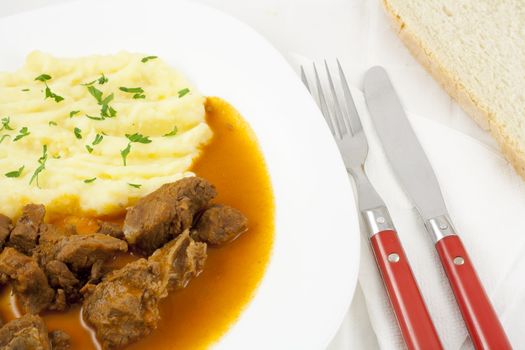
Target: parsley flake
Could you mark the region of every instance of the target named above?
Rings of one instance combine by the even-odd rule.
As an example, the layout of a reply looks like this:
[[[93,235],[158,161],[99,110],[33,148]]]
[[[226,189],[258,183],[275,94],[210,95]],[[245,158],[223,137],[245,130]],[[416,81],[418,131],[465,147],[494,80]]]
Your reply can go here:
[[[140,184],[128,183],[129,186],[139,189],[137,188],[141,188],[142,185]]]
[[[96,134],[94,141],[93,140],[92,145],[96,145],[100,143],[101,141],[102,143],[103,137],[103,136],[99,134]]]
[[[14,138],[13,142],[15,142],[31,134],[30,133],[27,127],[23,127],[19,130],[19,134]]]
[[[127,157],[129,154],[131,150],[131,142],[130,142],[125,149],[121,150],[120,153],[123,160],[123,163],[125,167],[127,164]]]
[[[125,87],[119,87],[119,91],[120,90],[124,92],[131,93],[142,93],[145,91],[140,87],[135,87],[131,88]]]
[[[63,97],[58,95],[51,91],[51,90],[47,84],[47,81],[51,79],[51,76],[47,74],[42,74],[34,79],[37,81],[45,82],[44,83],[46,87],[45,90],[45,99],[49,98],[54,99],[56,103],[58,103],[65,99]]]
[[[5,117],[1,119],[2,128],[1,126],[0,131],[5,130],[15,130],[9,125],[10,121],[10,117]]]
[[[174,126],[174,129],[170,132],[166,134],[162,135],[165,137],[175,136],[177,134],[178,130],[177,126]]]
[[[93,120],[101,121],[105,119],[104,117],[99,117],[91,116],[86,114],[86,117]]]
[[[82,182],[86,183],[90,183],[94,182],[97,178],[95,177],[90,179],[86,179]]]
[[[178,91],[178,97],[180,98],[184,96],[190,92],[191,91],[187,88],[185,88],[183,89]]]
[[[146,97],[144,93],[144,90],[140,87],[134,87],[130,88],[126,87],[119,87],[119,90],[129,93],[133,93],[132,99],[143,99]]]
[[[8,137],[12,137],[9,135],[5,134],[1,136],[0,139],[0,145],[4,140],[5,139]]]
[[[89,145],[85,145],[86,148],[89,153],[92,153],[93,149],[94,148]]]
[[[150,137],[137,133],[133,134],[125,134],[126,137],[132,142],[147,144],[153,142],[148,138]]]
[[[38,81],[45,82],[51,79],[52,77],[50,75],[46,74],[42,74],[40,75],[33,80]]]
[[[81,129],[80,129],[77,127],[75,127],[74,130],[75,137],[78,139],[82,139],[82,138],[81,131],[82,133]]]
[[[81,112],[78,110],[73,110],[75,111],[71,111],[69,114],[70,119],[71,118],[75,115]]]
[[[25,88],[20,91],[25,92],[27,92],[31,90],[29,88]]]
[[[6,173],[4,175],[9,178],[16,178],[20,177],[25,167],[24,165],[17,170]]]
[[[51,126],[57,126],[58,124],[54,121],[49,121],[48,125]]]
[[[98,104],[101,104],[102,100],[102,95],[103,95],[102,91],[99,90],[93,86],[88,86],[87,88],[89,93],[97,100]]]
[[[97,80],[100,85],[102,85],[107,82],[108,82],[108,78],[103,74],[105,73],[102,73],[101,77]]]
[[[150,60],[152,60],[158,58],[157,56],[145,56],[147,57],[143,57],[141,60],[142,63],[145,63],[149,61]]]
[[[30,180],[29,184],[31,185],[31,184],[36,178],[36,183],[38,188],[40,188],[39,181],[39,175],[45,168],[46,162],[48,158],[47,149],[47,145],[43,145],[43,150],[42,155],[38,160],[39,165],[35,171],[34,172]]]

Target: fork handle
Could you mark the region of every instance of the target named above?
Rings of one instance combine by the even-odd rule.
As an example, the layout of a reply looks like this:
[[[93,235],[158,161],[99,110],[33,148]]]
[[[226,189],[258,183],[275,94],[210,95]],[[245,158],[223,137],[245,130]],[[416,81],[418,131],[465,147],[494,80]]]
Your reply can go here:
[[[443,348],[411,269],[407,258],[397,234],[395,230],[383,230],[372,235],[370,239],[375,258],[378,266],[391,303],[404,339],[408,349],[443,349]]]

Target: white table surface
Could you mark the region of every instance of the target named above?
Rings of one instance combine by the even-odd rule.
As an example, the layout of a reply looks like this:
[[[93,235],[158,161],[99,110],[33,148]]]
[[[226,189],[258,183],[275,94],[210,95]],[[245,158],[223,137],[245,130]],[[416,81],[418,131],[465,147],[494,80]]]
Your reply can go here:
[[[284,56],[293,66],[297,66],[299,56],[317,60],[338,57],[344,62],[360,61],[359,53],[352,49],[351,41],[364,40],[359,30],[355,30],[358,24],[356,20],[367,6],[376,6],[379,0],[201,0],[197,1],[219,9],[234,16],[251,26],[268,39]],[[337,335],[333,340],[328,349],[332,350],[345,349],[379,349],[376,336],[370,324],[362,291],[359,284],[354,299]],[[0,5],[0,17],[6,16],[69,0],[3,0]],[[485,138],[469,119],[455,117],[458,113],[448,112],[446,118],[441,118],[441,122],[461,130],[474,137]],[[422,103],[411,107],[422,115],[437,115],[430,105]],[[444,99],[448,98],[445,94],[436,90],[437,99]],[[398,42],[391,44],[401,46]]]

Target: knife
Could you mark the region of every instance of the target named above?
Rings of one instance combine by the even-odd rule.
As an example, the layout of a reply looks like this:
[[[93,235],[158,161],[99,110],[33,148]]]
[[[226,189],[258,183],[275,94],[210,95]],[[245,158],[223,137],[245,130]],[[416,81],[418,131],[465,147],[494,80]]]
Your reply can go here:
[[[424,222],[425,227],[432,238],[447,276],[471,338],[476,349],[494,349],[503,350],[512,348],[508,339],[485,291],[465,248],[455,230],[448,214],[438,182],[430,163],[423,150],[405,114],[398,97],[386,72],[382,67],[373,67],[366,72],[364,80],[364,95],[374,125],[383,146],[384,151],[401,185],[413,202]]]

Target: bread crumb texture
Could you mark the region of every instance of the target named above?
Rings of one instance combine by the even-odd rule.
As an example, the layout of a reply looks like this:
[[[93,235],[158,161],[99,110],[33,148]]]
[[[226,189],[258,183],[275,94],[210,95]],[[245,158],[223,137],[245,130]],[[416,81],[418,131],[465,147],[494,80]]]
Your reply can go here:
[[[488,129],[501,146],[501,150],[520,175],[525,179],[525,7],[525,3],[519,0],[498,1],[486,0],[477,1],[433,0],[384,0],[384,6],[393,20],[397,33],[412,53],[446,90],[481,127]]]

